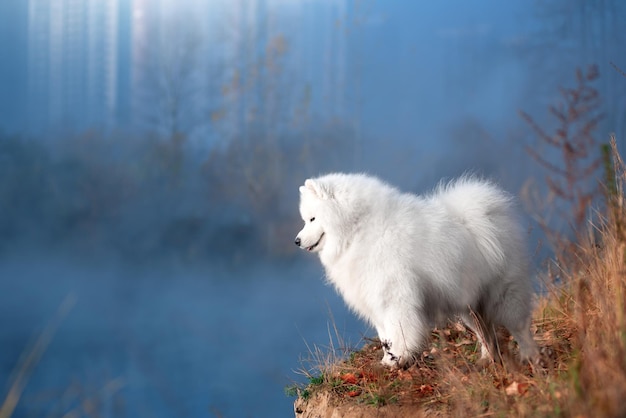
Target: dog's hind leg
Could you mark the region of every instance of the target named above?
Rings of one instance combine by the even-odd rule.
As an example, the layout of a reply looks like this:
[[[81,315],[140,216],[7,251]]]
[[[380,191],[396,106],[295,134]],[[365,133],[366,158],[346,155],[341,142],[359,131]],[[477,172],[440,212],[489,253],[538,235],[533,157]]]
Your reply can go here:
[[[499,305],[499,309],[496,313],[499,324],[505,327],[517,342],[520,350],[520,361],[533,363],[538,360],[539,351],[537,345],[534,340],[530,329],[531,325],[531,316],[532,312],[531,305],[531,297],[529,293],[526,289],[519,290],[512,285],[504,295],[503,302]]]
[[[532,364],[538,361],[539,357],[539,350],[537,345],[533,338],[530,328],[531,319],[529,319],[516,322],[512,324],[503,324],[509,331],[518,344],[520,352],[520,362],[529,362]]]
[[[477,338],[481,352],[480,363],[485,364],[494,360],[498,354],[496,351],[496,335],[493,323],[478,315],[474,312],[470,310],[468,312],[461,315],[462,321],[473,331]]]

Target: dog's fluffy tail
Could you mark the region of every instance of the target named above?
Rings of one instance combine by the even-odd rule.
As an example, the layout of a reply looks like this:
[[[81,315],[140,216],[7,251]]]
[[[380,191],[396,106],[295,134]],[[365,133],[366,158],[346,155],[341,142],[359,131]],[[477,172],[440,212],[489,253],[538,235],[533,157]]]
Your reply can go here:
[[[512,196],[500,189],[489,181],[470,177],[464,177],[440,187],[438,191],[442,200],[450,212],[460,219],[474,237],[481,253],[487,262],[494,268],[503,264],[506,257],[505,250],[511,240],[520,240],[519,227],[515,219]]]

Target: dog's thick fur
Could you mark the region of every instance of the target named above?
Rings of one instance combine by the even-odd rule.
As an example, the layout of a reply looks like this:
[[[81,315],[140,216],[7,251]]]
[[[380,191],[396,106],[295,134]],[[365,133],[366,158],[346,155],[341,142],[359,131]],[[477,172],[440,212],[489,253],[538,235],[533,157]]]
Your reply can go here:
[[[431,195],[421,196],[404,193],[376,178],[367,175],[334,173],[307,180],[300,188],[300,212],[305,224],[296,237],[296,244],[309,251],[318,253],[329,280],[343,297],[349,307],[375,327],[385,350],[382,363],[391,366],[405,366],[411,363],[426,343],[433,327],[447,318],[460,318],[476,333],[481,344],[481,358],[492,359],[495,348],[495,327],[501,325],[508,329],[518,343],[522,360],[532,360],[537,354],[537,348],[530,331],[532,289],[523,230],[514,212],[512,198],[490,182],[472,177],[464,177],[445,185],[440,185]]]

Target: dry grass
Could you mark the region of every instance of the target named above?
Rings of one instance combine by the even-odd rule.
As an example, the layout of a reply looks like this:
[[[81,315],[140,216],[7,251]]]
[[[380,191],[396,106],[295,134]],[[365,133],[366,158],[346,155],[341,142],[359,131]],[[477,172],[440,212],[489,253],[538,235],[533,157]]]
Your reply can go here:
[[[70,295],[64,300],[56,314],[47,326],[28,350],[26,350],[16,366],[11,379],[11,383],[5,398],[0,405],[0,418],[7,418],[11,417],[21,397],[27,382],[34,368],[49,345],[53,337],[61,323],[75,303],[74,296]]]
[[[503,352],[503,361],[482,369],[475,366],[478,356],[475,336],[461,325],[455,323],[433,333],[430,352],[425,352],[419,362],[406,370],[391,370],[381,367],[382,350],[379,341],[371,341],[360,350],[339,361],[343,350],[326,352],[316,346],[313,358],[319,367],[306,369],[311,382],[299,395],[309,396],[316,391],[329,391],[337,404],[356,403],[380,406],[389,404],[420,405],[421,411],[442,415],[467,416],[626,416],[626,339],[625,308],[626,282],[624,272],[625,243],[619,239],[608,224],[598,232],[603,245],[586,242],[581,248],[582,260],[575,271],[562,270],[561,274],[567,274],[567,283],[560,286],[552,285],[548,293],[540,299],[534,317],[533,328],[536,340],[542,348],[543,367],[520,367],[514,358],[517,348],[514,342],[502,332],[500,347]]]
[[[622,226],[626,220],[624,186],[626,182],[625,167],[618,154],[613,140],[612,151],[616,187],[608,194],[605,213],[598,213],[594,222],[569,250],[552,261],[544,275],[547,290],[538,300],[532,327],[537,341],[542,348],[542,366],[522,367],[513,359],[518,347],[504,332],[499,340],[503,360],[480,370],[475,366],[477,358],[475,336],[457,323],[433,332],[430,352],[425,353],[417,364],[405,370],[387,370],[378,365],[382,355],[380,343],[372,341],[340,362],[341,352],[331,354],[318,352],[307,370],[311,383],[298,391],[300,396],[310,396],[317,391],[330,392],[334,404],[360,404],[378,407],[391,404],[404,405],[419,405],[415,413],[448,416],[545,416],[612,417],[626,416],[626,273],[624,269],[626,246]]]
[[[60,391],[47,391],[23,399],[23,393],[30,378],[41,358],[49,346],[60,326],[74,306],[76,301],[75,296],[71,293],[63,301],[56,313],[41,333],[24,351],[17,363],[8,384],[8,389],[4,401],[0,396],[0,418],[9,418],[15,416],[15,410],[19,403],[28,405],[31,416],[57,416],[66,418],[79,417],[101,417],[106,409],[116,414],[124,411],[115,404],[109,408],[104,407],[125,386],[125,380],[118,378],[108,381],[98,388],[85,387],[81,384],[73,384]],[[39,409],[40,405],[45,405],[44,409]]]

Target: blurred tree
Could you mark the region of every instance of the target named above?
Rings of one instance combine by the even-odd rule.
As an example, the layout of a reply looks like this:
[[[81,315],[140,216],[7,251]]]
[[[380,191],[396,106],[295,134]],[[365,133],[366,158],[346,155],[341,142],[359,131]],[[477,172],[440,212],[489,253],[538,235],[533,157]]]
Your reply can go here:
[[[47,183],[46,172],[49,165],[49,156],[45,149],[40,142],[17,137],[10,137],[0,133],[0,249],[5,246],[14,245],[21,238],[32,233],[38,234],[38,226],[45,215],[44,197]]]
[[[157,31],[154,41],[146,47],[143,60],[139,63],[140,93],[139,110],[148,128],[167,138],[174,138],[180,135],[188,136],[208,122],[209,107],[213,105],[210,101],[210,88],[215,87],[206,76],[210,64],[205,55],[208,47],[206,36],[195,23],[180,15],[172,15],[163,20]]]
[[[193,141],[194,148],[207,147],[211,138],[210,129],[220,119],[215,116],[220,112],[221,100],[219,91],[225,68],[214,59],[212,48],[218,48],[210,43],[209,32],[196,21],[179,12],[160,19],[160,25],[154,31],[154,41],[144,47],[143,56],[138,65],[140,81],[138,111],[145,126],[154,140],[158,142],[153,158],[158,161],[163,172],[168,174],[169,186],[179,187],[181,172],[186,164],[185,155],[189,141]]]

